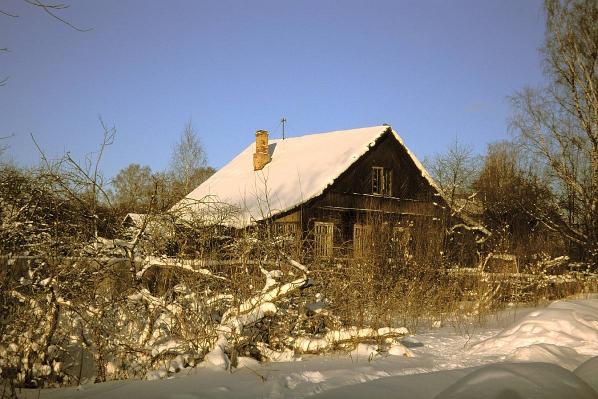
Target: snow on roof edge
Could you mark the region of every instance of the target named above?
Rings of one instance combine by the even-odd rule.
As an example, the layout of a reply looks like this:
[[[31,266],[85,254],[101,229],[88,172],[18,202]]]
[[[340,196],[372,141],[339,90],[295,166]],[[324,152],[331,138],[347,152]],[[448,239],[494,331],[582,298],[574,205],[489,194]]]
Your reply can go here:
[[[374,147],[380,138],[386,133],[390,131],[394,137],[405,150],[408,155],[425,180],[433,187],[446,203],[447,207],[450,207],[449,201],[447,201],[445,194],[441,188],[427,171],[423,165],[419,160],[409,149],[405,144],[401,136],[389,125],[378,125],[385,128],[378,135],[366,145],[365,150],[357,155],[353,162],[349,165],[337,175],[331,178],[327,184],[320,190],[309,198],[305,199],[301,202],[287,208],[287,209],[278,211],[270,215],[270,217],[284,213],[296,208],[315,198],[319,197],[329,187],[347,170],[364,156],[370,149]]]
[[[409,149],[405,144],[401,136],[393,129],[389,127],[397,141],[401,144],[417,168],[420,172],[423,178],[433,187],[448,205],[444,192],[432,177],[427,171],[423,165],[419,160]]]
[[[424,179],[436,192],[441,197],[447,208],[452,209],[443,191],[427,171],[423,165],[405,144],[401,136],[390,125],[379,125],[361,129],[372,129],[379,128],[379,130],[366,144],[362,144],[358,146],[352,156],[352,160],[341,169],[334,170],[326,181],[320,184],[317,189],[305,197],[301,196],[296,202],[274,210],[269,209],[266,215],[262,214],[257,216],[251,213],[251,209],[245,209],[244,213],[241,207],[237,207],[242,211],[239,216],[229,221],[223,221],[223,224],[232,227],[241,228],[253,225],[259,221],[286,213],[320,196],[349,168],[365,155],[378,141],[383,135],[390,131],[399,144],[404,148],[407,154]],[[224,169],[256,144],[252,142],[220,170]],[[171,210],[181,209],[185,200],[198,200],[190,197],[193,191],[171,208]],[[333,131],[320,133],[310,134],[294,137],[288,139],[295,139],[310,136],[315,136],[333,133],[338,133],[344,131]],[[208,182],[215,177],[217,173],[197,187],[200,187]],[[271,142],[276,143],[282,141],[279,139],[275,139]],[[261,173],[263,178],[265,170],[255,172]],[[353,128],[345,131],[354,130]]]
[[[486,229],[486,227],[480,224],[451,205],[450,201],[448,201],[445,193],[432,177],[421,163],[403,142],[401,137],[392,129],[393,135],[394,133],[396,139],[399,141],[423,176],[428,182],[438,193],[442,198],[448,208],[452,211],[454,215],[458,215],[464,222],[478,229],[487,236],[492,235],[490,231]]]
[[[288,206],[284,208],[269,212],[265,217],[258,219],[249,213],[249,220],[246,218],[234,218],[234,220],[224,222],[223,224],[230,227],[241,228],[247,227],[253,225],[259,221],[283,214],[292,210],[323,194],[327,188],[331,186],[344,172],[367,153],[385,133],[392,130],[391,126],[383,125],[376,125],[369,128],[381,128],[380,132],[357,152],[356,152],[353,160],[348,166],[341,170],[336,171],[319,190],[307,197],[302,197],[300,202]],[[337,133],[341,131],[335,131],[331,132],[310,133],[292,138],[299,138],[309,136],[315,136],[321,134]],[[236,158],[249,148],[255,145],[255,143],[251,143],[229,162],[230,163]],[[170,208],[173,209],[181,202],[187,198],[187,196]],[[264,170],[255,171],[263,175]],[[271,142],[277,142],[282,139],[275,139]],[[227,163],[223,168],[229,164]],[[208,182],[209,178],[205,183]]]
[[[301,202],[295,204],[287,207],[286,209],[279,210],[274,213],[270,214],[269,217],[282,214],[294,209],[306,203],[311,200],[316,198],[322,195],[328,187],[332,186],[337,179],[349,168],[353,165],[367,153],[387,131],[392,130],[390,126],[381,125],[373,127],[385,127],[373,140],[371,140],[363,147],[361,152],[357,152],[353,161],[345,168],[329,178],[327,183],[319,190],[307,198],[302,198]],[[297,136],[299,137],[308,136],[309,135]],[[319,134],[325,134],[324,132]]]

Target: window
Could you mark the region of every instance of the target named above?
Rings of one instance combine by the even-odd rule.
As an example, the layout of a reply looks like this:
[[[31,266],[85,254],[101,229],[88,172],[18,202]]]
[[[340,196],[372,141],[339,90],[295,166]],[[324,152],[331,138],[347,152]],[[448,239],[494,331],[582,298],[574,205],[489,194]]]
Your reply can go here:
[[[284,252],[290,254],[297,255],[300,248],[301,238],[301,233],[300,224],[296,222],[275,222],[273,225],[273,232],[274,236],[278,239],[281,245]]]
[[[298,236],[299,230],[299,223],[295,222],[274,222],[273,227],[274,233],[276,236],[288,238],[286,237],[294,238]]]
[[[392,170],[390,169],[384,169],[383,180],[383,195],[388,196],[392,196]]]
[[[334,224],[326,222],[315,222],[314,231],[314,250],[316,256],[323,257],[331,257],[333,254],[333,234]]]
[[[355,224],[353,230],[353,251],[354,257],[361,257],[368,254],[372,244],[372,226],[368,225]]]
[[[372,194],[376,195],[387,196],[392,196],[392,170],[387,168],[379,167],[372,167]]]

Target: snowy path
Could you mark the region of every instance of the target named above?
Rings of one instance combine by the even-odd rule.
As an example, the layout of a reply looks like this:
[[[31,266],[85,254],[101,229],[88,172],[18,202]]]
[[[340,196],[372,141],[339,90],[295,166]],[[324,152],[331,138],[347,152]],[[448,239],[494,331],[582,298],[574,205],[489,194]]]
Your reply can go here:
[[[418,335],[404,341],[416,357],[380,356],[370,360],[366,357],[357,358],[341,354],[305,357],[302,361],[260,364],[248,360],[248,366],[237,369],[232,373],[203,367],[183,371],[171,379],[159,381],[119,381],[86,386],[78,390],[74,388],[41,391],[41,398],[177,398],[249,398],[320,397],[324,398],[387,397],[390,393],[397,398],[433,398],[440,393],[446,397],[467,397],[467,392],[479,393],[479,389],[498,386],[493,381],[524,388],[534,384],[545,388],[563,395],[571,395],[569,391],[559,391],[560,385],[555,386],[555,381],[569,381],[566,385],[579,397],[598,398],[597,394],[572,372],[584,361],[598,354],[598,299],[578,301],[559,301],[546,308],[521,310],[504,314],[485,328],[468,336],[457,334],[449,326]],[[598,375],[598,361],[594,361],[581,375]],[[515,364],[499,363],[512,361],[545,362],[560,364],[567,368],[537,363]],[[33,391],[22,397],[37,397],[38,391]]]

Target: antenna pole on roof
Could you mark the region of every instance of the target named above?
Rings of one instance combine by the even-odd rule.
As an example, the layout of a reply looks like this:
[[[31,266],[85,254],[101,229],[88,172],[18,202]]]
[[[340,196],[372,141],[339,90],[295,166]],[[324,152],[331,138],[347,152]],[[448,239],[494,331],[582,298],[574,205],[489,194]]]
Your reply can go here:
[[[284,116],[281,120],[282,128],[282,138],[284,141],[285,137],[285,125],[287,121],[285,117]]]

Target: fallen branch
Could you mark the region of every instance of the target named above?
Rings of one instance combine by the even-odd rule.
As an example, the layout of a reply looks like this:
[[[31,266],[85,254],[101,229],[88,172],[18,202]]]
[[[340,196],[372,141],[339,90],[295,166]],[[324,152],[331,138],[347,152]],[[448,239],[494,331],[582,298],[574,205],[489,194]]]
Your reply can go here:
[[[344,343],[353,342],[358,342],[366,340],[373,340],[402,337],[409,333],[405,327],[394,328],[386,327],[377,329],[352,327],[342,329],[329,331],[320,338],[304,337],[298,337],[289,341],[288,344],[300,353],[320,353],[332,349],[336,346]]]

